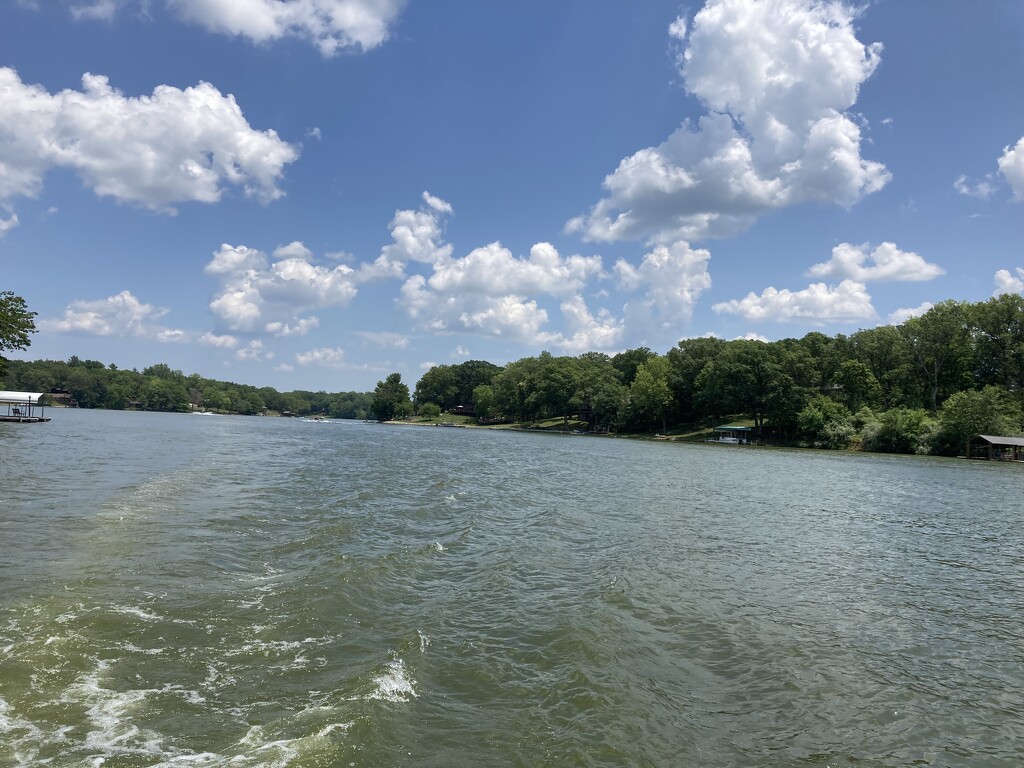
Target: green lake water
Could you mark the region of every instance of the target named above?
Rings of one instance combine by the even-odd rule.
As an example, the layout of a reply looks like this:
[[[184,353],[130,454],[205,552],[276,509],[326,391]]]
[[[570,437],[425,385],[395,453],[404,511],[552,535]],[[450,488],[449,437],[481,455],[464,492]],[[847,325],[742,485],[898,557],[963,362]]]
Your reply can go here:
[[[439,766],[832,766],[1018,766],[1024,760],[1024,466],[925,458],[677,444],[570,436],[235,417],[54,410],[49,425],[0,424],[0,766]]]

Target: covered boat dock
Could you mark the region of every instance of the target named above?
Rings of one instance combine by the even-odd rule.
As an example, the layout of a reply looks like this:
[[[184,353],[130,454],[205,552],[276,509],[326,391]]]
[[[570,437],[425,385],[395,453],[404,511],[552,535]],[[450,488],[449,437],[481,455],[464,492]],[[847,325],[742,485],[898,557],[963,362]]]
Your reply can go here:
[[[1024,437],[993,436],[987,435],[977,435],[967,440],[965,454],[966,458],[1009,461],[1024,461]]]
[[[14,391],[0,391],[0,422],[34,423],[47,422],[51,420],[45,413],[45,407],[40,401],[44,393],[34,393]]]
[[[752,431],[750,427],[734,425],[726,425],[713,427],[716,437],[708,439],[705,442],[741,445],[752,444],[751,435]]]

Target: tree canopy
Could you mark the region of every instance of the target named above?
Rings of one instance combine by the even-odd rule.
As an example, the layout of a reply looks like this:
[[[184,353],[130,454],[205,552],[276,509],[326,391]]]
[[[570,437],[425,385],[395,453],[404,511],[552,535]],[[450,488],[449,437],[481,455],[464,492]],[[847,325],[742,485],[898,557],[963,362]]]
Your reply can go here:
[[[36,313],[28,310],[26,303],[23,298],[10,291],[1,291],[0,296],[0,374],[3,374],[7,360],[3,355],[3,351],[20,350],[27,349],[31,342],[30,335],[36,331],[34,320]]]

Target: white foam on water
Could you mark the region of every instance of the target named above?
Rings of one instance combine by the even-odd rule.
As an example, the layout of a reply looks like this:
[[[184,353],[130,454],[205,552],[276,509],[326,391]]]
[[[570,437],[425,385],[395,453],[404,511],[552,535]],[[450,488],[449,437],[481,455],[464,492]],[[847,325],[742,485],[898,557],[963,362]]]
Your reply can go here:
[[[428,635],[420,630],[417,630],[417,634],[419,638],[420,653],[424,653],[426,649],[430,644],[430,639]]]
[[[129,642],[121,643],[121,648],[127,652],[144,654],[145,655],[158,655],[166,650],[166,648],[156,648],[146,649],[136,646]]]
[[[0,742],[4,743],[12,752],[12,756],[18,764],[29,765],[33,764],[38,754],[37,746],[43,741],[43,732],[36,725],[22,717],[13,714],[13,709],[6,700],[0,697]]]
[[[128,606],[114,605],[110,608],[113,612],[125,615],[132,615],[148,621],[160,621],[163,617],[157,614],[148,612],[136,606]]]
[[[432,547],[438,552],[443,552],[447,549],[439,542],[435,542]]]
[[[370,700],[380,700],[398,703],[404,703],[417,696],[414,686],[415,682],[411,677],[401,657],[396,656],[387,663],[383,671],[373,679],[376,689],[366,697]]]

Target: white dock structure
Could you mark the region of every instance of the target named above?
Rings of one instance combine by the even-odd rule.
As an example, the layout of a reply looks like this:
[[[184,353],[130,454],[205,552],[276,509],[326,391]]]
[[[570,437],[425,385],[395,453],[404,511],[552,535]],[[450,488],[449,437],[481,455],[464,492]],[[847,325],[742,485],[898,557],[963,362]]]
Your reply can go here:
[[[13,391],[0,391],[0,422],[34,423],[49,422],[51,417],[45,416],[45,406],[40,403],[43,393],[36,393]]]

